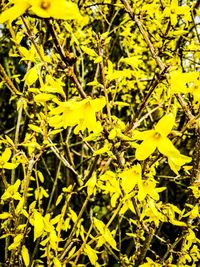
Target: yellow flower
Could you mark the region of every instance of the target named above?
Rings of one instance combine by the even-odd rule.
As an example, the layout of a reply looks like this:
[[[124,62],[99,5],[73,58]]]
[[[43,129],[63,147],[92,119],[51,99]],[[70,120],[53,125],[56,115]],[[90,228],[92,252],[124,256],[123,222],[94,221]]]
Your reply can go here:
[[[57,19],[71,20],[72,19],[78,19],[82,18],[78,8],[77,4],[74,3],[70,1],[62,0],[14,0],[14,5],[8,9],[3,12],[0,16],[0,23],[4,23],[4,22],[8,21],[12,22],[14,20],[18,17],[22,15],[28,10],[32,12],[36,15],[43,18],[49,18],[51,17]]]
[[[17,164],[11,163],[7,161],[10,159],[11,155],[12,154],[10,149],[8,148],[6,148],[4,152],[3,152],[1,157],[0,158],[0,169],[15,169],[17,166]]]
[[[167,137],[167,136],[171,131],[175,122],[174,114],[170,113],[161,118],[153,130],[148,130],[137,134],[136,139],[144,141],[137,147],[136,152],[136,158],[139,160],[144,160],[147,158],[158,148],[159,152],[167,156],[168,155],[173,152],[177,150],[172,143]]]
[[[140,160],[144,160],[150,156],[156,149],[157,148],[161,154],[165,155],[168,159],[169,167],[170,165],[171,170],[178,174],[180,167],[186,163],[191,161],[191,158],[186,156],[182,155],[179,151],[167,137],[167,136],[171,131],[175,122],[175,118],[173,114],[171,113],[162,117],[155,127],[155,129],[142,132],[141,133],[137,133],[136,139],[144,141],[137,147],[136,152],[136,159]]]
[[[142,183],[142,169],[140,164],[137,164],[130,168],[128,168],[122,171],[119,175],[119,176],[121,179],[121,186],[125,194],[126,194],[130,193],[135,187],[137,183],[140,186],[139,191],[140,191]]]
[[[83,131],[87,128],[89,132],[92,131],[94,132],[99,129],[99,122],[97,122],[96,117],[96,112],[100,111],[105,105],[105,98],[101,97],[101,98],[94,99],[90,99],[88,98],[81,101],[75,101],[73,100],[65,102],[57,102],[58,106],[58,107],[52,109],[49,114],[50,116],[53,115],[49,120],[49,125],[55,128],[61,128],[61,127],[65,128],[69,126],[76,126],[75,130],[74,131],[76,135],[79,131]]]
[[[73,19],[80,19],[81,17],[77,4],[74,3],[69,1],[63,0],[32,0],[28,1],[31,3],[31,11],[33,11],[33,13],[40,17],[47,18],[52,17],[56,19],[62,19],[66,20]]]
[[[182,6],[179,6],[178,0],[172,0],[170,6],[166,7],[164,11],[164,15],[169,16],[170,16],[171,22],[171,23],[174,27],[176,25],[178,20],[177,19],[178,16],[181,15],[183,16],[186,22],[190,21],[191,19],[190,11],[190,7],[186,5]]]
[[[194,85],[196,84],[199,77],[199,73],[197,72],[192,72],[184,73],[180,70],[172,70],[169,75],[170,90],[172,94],[177,93],[189,93],[193,86]]]
[[[20,200],[21,198],[21,196],[19,192],[18,191],[19,187],[21,183],[22,182],[18,179],[15,183],[16,184],[11,185],[10,184],[4,193],[1,197],[1,200],[6,201],[4,200],[11,199]]]
[[[187,156],[180,154],[180,153],[177,149],[177,152],[172,154],[169,158],[168,156],[168,163],[172,171],[178,175],[178,171],[180,170],[181,166],[185,164],[185,163],[189,163],[191,160],[191,158]]]
[[[105,100],[102,96],[102,98],[90,99],[83,99],[85,100],[81,101],[80,112],[81,115],[79,119],[79,122],[74,132],[77,133],[80,131],[84,131],[86,128],[90,131],[96,132],[94,131],[99,128],[99,122],[97,122],[96,117],[96,113],[101,110],[102,110],[105,105]]]

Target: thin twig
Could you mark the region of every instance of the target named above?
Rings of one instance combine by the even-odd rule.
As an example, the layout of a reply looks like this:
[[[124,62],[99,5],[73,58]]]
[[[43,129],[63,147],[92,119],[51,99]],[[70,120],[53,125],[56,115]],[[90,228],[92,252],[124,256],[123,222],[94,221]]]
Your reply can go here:
[[[2,81],[3,79],[6,85],[13,95],[17,96],[21,96],[22,94],[23,93],[19,92],[13,83],[10,78],[5,71],[2,65],[0,63],[0,78],[2,78]]]
[[[88,202],[90,198],[90,196],[88,195],[85,200],[79,213],[77,217],[77,219],[71,231],[67,241],[59,258],[59,259],[61,262],[64,258],[68,250],[68,246],[69,246],[72,240],[77,229],[78,224],[87,206]]]
[[[50,32],[57,51],[59,54],[63,62],[67,68],[67,69],[66,73],[68,77],[70,77],[72,81],[75,85],[79,93],[83,99],[87,97],[86,93],[84,92],[83,88],[76,75],[74,71],[74,67],[73,66],[76,60],[76,59],[73,53],[71,53],[67,50],[64,50],[59,42],[58,38],[53,26],[52,21],[51,19],[46,19],[45,21]]]
[[[65,166],[69,169],[75,174],[77,178],[76,183],[78,183],[79,185],[79,183],[78,179],[79,175],[73,167],[62,154],[60,154],[59,150],[57,148],[50,138],[48,136],[48,141],[50,145],[50,148],[52,151],[56,156],[64,165]]]
[[[142,248],[141,252],[138,259],[137,260],[134,266],[136,267],[140,266],[140,265],[143,261],[145,258],[146,254],[150,247],[150,245],[154,236],[156,229],[157,228],[153,228],[151,227],[149,231],[149,233],[146,238],[144,242],[144,244]]]
[[[99,54],[99,55],[102,59],[100,63],[101,74],[102,78],[103,88],[104,94],[106,101],[106,107],[108,118],[108,119],[111,123],[112,120],[111,119],[110,102],[109,104],[108,92],[107,83],[105,72],[104,62],[103,57],[104,57],[103,40],[100,38],[102,37],[98,37]]]
[[[126,10],[129,15],[134,22],[135,20],[135,22],[141,33],[145,41],[149,48],[154,59],[156,60],[157,64],[161,70],[162,71],[164,71],[166,68],[165,64],[163,63],[161,59],[158,55],[158,53],[154,47],[149,37],[147,32],[146,32],[142,23],[137,15],[133,13],[132,9],[128,1],[126,0],[121,0],[122,4],[123,3]]]

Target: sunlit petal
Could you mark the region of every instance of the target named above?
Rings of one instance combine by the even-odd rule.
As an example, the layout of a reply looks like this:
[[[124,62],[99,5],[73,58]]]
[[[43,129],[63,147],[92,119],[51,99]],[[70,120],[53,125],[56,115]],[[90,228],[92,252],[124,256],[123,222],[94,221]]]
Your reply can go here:
[[[187,163],[191,162],[192,158],[181,154],[180,153],[178,150],[179,153],[177,155],[175,152],[174,156],[169,157],[168,160],[169,165],[172,171],[173,170],[178,176],[178,171],[180,170],[181,166],[182,166]]]
[[[4,169],[11,169],[11,170],[16,168],[17,166],[17,164],[6,162],[3,166]]]
[[[152,142],[152,139],[150,138],[148,139],[147,139],[140,144],[136,150],[136,155],[135,153],[136,159],[141,160],[145,160],[147,158],[155,151],[156,147],[156,142]]]
[[[162,135],[167,136],[171,131],[175,123],[175,116],[171,113],[170,113],[166,115],[161,118],[155,127],[155,130],[162,134]]]
[[[51,17],[55,18],[56,19],[62,19],[67,20],[76,19],[80,19],[81,17],[77,4],[69,1],[63,0],[31,0],[32,8],[31,6],[31,11],[37,15],[37,16],[46,18]]]
[[[192,158],[181,154],[180,154],[175,157],[170,157],[169,159],[175,163],[177,165],[181,166],[187,163],[191,162]]]
[[[149,130],[141,132],[137,131],[137,133],[135,130],[133,137],[135,139],[140,140],[144,140],[148,138],[150,138],[154,136],[155,132],[154,130]]]
[[[2,152],[1,160],[5,162],[7,162],[10,158],[12,153],[10,149],[8,148],[7,147],[3,153]]]
[[[92,108],[95,112],[102,110],[103,107],[105,106],[106,102],[104,97],[100,97],[102,98],[98,98],[91,100],[90,101]]]
[[[179,152],[173,144],[168,138],[164,136],[165,137],[161,137],[161,139],[159,141],[158,145],[158,149],[160,153],[166,155],[164,156],[172,157],[178,154],[179,154]]]
[[[30,4],[26,4],[28,3],[22,1],[22,3],[20,4],[15,5],[12,7],[4,11],[0,16],[0,24],[1,24],[9,20],[10,21],[12,22],[14,20],[18,17],[20,16],[28,9],[29,5]]]

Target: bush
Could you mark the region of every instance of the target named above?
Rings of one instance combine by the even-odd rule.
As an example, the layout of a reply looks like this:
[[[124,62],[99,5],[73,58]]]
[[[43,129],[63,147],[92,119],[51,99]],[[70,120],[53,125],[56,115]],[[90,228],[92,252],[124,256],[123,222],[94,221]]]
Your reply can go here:
[[[200,135],[199,120],[200,86],[199,63],[200,50],[199,29],[199,1],[158,0],[146,1],[115,0],[103,2],[83,1],[72,2],[63,0],[23,0],[7,1],[1,2],[0,29],[1,47],[0,52],[1,124],[0,157],[1,185],[1,263],[5,266],[134,266],[197,266],[200,258],[199,243],[199,215]]]

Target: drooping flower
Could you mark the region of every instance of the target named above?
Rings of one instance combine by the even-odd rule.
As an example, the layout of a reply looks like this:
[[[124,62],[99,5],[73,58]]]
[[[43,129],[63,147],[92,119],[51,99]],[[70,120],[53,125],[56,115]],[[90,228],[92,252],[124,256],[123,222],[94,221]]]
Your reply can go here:
[[[105,100],[105,98],[101,97],[102,98],[90,99],[83,99],[85,100],[81,101],[80,112],[81,116],[80,117],[79,122],[76,128],[75,129],[75,133],[77,133],[80,131],[84,131],[86,128],[90,131],[96,132],[94,131],[99,127],[99,123],[96,119],[96,114],[97,112],[102,110],[106,103]]]

